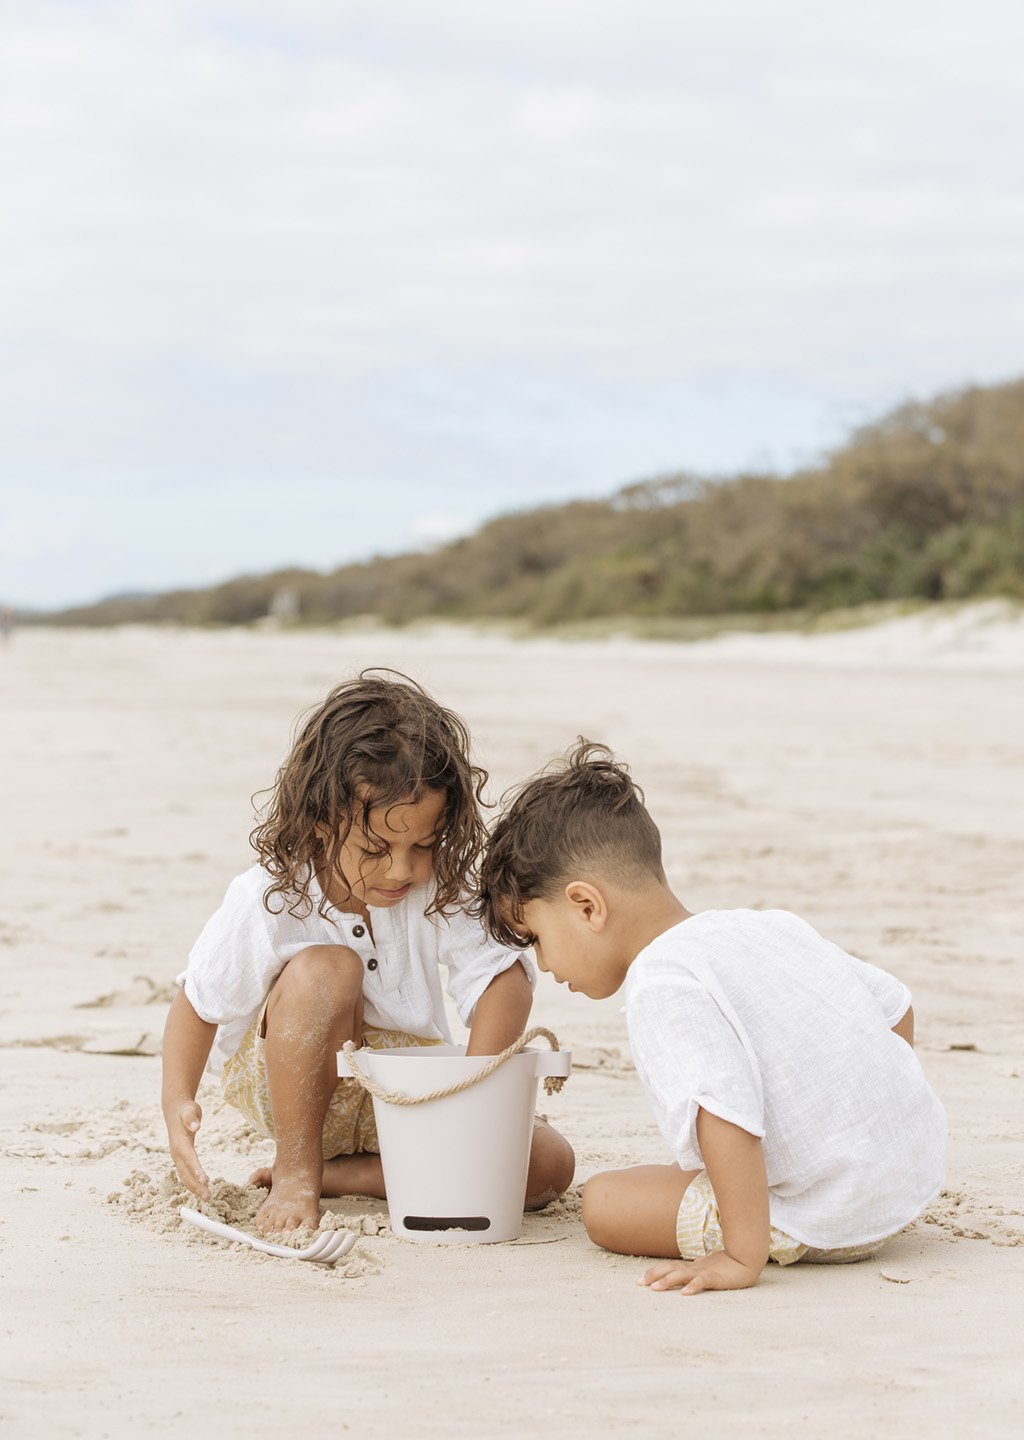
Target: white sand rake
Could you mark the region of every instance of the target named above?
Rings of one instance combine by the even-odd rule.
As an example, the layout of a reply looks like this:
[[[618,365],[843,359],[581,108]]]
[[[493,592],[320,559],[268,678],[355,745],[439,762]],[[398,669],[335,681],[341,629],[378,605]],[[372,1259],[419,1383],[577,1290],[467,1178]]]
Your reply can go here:
[[[282,1258],[313,1262],[324,1265],[332,1265],[349,1252],[358,1238],[353,1232],[345,1230],[328,1230],[317,1233],[311,1243],[301,1249],[266,1241],[236,1227],[214,1220],[191,1208],[183,1206],[178,1210],[182,1219],[222,1239],[246,1244],[259,1251]]]

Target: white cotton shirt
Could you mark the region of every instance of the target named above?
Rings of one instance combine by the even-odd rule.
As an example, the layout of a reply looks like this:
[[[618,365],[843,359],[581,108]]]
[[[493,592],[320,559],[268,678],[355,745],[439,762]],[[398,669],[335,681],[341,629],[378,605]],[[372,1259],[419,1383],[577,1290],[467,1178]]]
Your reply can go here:
[[[345,945],[364,959],[364,1019],[368,1026],[399,1029],[426,1039],[450,1042],[438,966],[447,967],[447,990],[464,1024],[470,1025],[476,1003],[492,979],[519,961],[534,986],[537,974],[527,957],[491,942],[480,921],[458,910],[446,917],[424,915],[433,893],[432,885],[415,888],[393,907],[368,907],[373,935],[361,916],[326,905],[326,916],[317,912],[323,895],[315,878],[309,884],[312,912],[301,919],[291,914],[278,894],[270,899],[277,913],[268,912],[262,900],[272,878],[257,864],[232,881],[219,908],[204,927],[189,956],[187,970],[178,977],[193,1008],[204,1021],[218,1025],[209,1065],[216,1070],[240,1048],[244,1037],[257,1018],[274,983],[289,960],[306,947],[319,944]]]
[[[695,1127],[699,1107],[763,1139],[772,1224],[793,1239],[818,1249],[866,1244],[893,1234],[916,1217],[941,1189],[945,1176],[946,1117],[911,1047],[891,1030],[910,1006],[910,991],[890,974],[846,953],[797,916],[785,911],[713,910],[697,914],[662,934],[639,954],[627,974],[625,1011],[634,1060],[664,1136],[684,1171],[703,1168]]]

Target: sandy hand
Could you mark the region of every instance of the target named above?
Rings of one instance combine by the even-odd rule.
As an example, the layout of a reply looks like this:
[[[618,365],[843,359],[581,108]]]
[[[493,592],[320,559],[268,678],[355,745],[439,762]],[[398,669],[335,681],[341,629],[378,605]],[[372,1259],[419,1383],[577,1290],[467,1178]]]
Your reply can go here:
[[[180,1179],[189,1191],[203,1201],[209,1201],[211,1197],[209,1180],[199,1160],[195,1146],[195,1137],[201,1125],[202,1110],[196,1101],[186,1101],[165,1114],[170,1152]]]
[[[306,1226],[317,1229],[320,1219],[320,1177],[305,1174],[291,1175],[276,1174],[273,1178],[270,1194],[255,1217],[253,1227],[257,1232],[265,1234],[278,1233]]]
[[[740,1263],[721,1250],[692,1261],[683,1260],[662,1262],[645,1271],[637,1283],[657,1291],[677,1290],[684,1295],[692,1295],[711,1290],[726,1290],[748,1288],[756,1284],[760,1272]]]

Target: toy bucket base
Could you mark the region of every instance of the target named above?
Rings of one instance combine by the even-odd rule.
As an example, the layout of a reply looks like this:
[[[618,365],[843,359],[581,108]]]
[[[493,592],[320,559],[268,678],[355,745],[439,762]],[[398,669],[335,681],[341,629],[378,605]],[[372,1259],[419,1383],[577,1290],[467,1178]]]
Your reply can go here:
[[[527,1048],[471,1089],[417,1106],[397,1106],[373,1099],[392,1232],[418,1243],[451,1244],[494,1243],[518,1239],[521,1231],[539,1076],[569,1074],[571,1052]],[[437,1046],[387,1050],[359,1050],[359,1068],[385,1089],[416,1097],[463,1081],[487,1066],[489,1057],[467,1057],[462,1046]],[[349,1074],[343,1054],[339,1056],[339,1074]]]

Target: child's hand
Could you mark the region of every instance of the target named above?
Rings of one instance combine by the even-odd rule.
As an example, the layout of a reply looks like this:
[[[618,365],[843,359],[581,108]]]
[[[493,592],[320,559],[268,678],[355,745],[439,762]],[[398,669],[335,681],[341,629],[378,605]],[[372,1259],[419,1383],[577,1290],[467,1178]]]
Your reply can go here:
[[[657,1290],[680,1289],[683,1295],[692,1295],[707,1290],[728,1290],[752,1287],[757,1281],[759,1273],[735,1260],[722,1250],[695,1260],[666,1261],[652,1267],[639,1279],[638,1284]]]
[[[181,1181],[189,1191],[205,1202],[211,1199],[209,1180],[199,1161],[195,1146],[195,1137],[200,1127],[202,1115],[201,1107],[195,1100],[182,1103],[165,1114],[171,1155]]]

